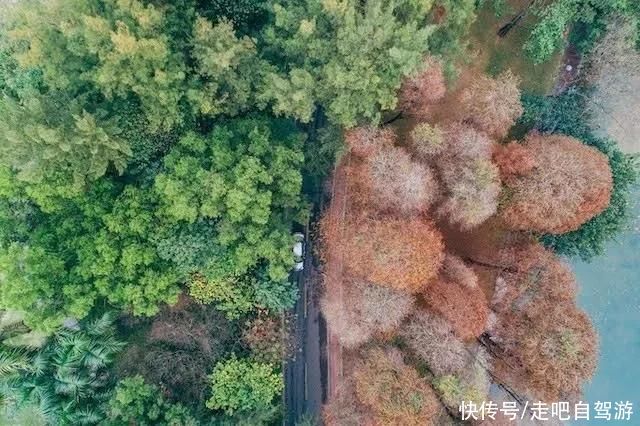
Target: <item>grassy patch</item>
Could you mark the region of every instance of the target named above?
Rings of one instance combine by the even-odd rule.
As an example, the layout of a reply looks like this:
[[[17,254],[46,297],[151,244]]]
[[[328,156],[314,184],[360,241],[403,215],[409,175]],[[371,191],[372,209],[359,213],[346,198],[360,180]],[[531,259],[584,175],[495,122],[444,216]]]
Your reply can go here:
[[[524,19],[503,38],[497,36],[497,31],[525,6],[528,0],[507,0],[501,14],[498,18],[491,2],[487,2],[478,12],[477,20],[473,25],[470,32],[470,47],[477,55],[475,59],[476,65],[491,75],[496,75],[508,69],[522,79],[521,89],[526,92],[538,94],[547,94],[553,89],[558,70],[562,60],[562,50],[557,53],[545,63],[536,66],[526,56],[523,47],[536,21],[536,17],[531,14],[527,14]]]

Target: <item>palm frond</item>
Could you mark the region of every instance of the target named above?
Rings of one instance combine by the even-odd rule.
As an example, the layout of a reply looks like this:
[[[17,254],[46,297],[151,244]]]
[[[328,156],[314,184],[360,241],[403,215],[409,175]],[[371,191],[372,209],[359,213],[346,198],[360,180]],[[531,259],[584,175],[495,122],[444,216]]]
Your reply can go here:
[[[34,350],[41,348],[46,343],[48,336],[47,334],[42,332],[36,331],[30,331],[30,332],[19,334],[6,339],[2,343],[8,346],[15,347],[20,347],[29,349]]]
[[[90,342],[89,342],[81,336],[77,336],[74,334],[70,334],[57,337],[56,345],[52,349],[52,355],[51,364],[57,368],[74,367],[79,366],[85,351]]]
[[[103,340],[95,340],[87,347],[82,359],[82,365],[83,365],[93,371],[95,371],[100,368],[104,368],[113,361],[114,356],[119,352],[124,345],[123,343],[118,341],[113,338],[108,338]]]
[[[110,362],[112,358],[112,354],[108,350],[103,347],[99,345],[93,345],[84,355],[82,360],[82,364],[90,370],[93,371],[106,367]]]
[[[103,314],[103,315],[88,323],[85,327],[86,333],[92,336],[98,337],[113,334],[114,330],[114,323],[116,318],[116,314],[110,311]]]
[[[42,383],[32,376],[28,376],[22,378],[17,385],[17,390],[19,391],[22,401],[49,399],[54,399],[54,396],[51,387],[46,384]]]
[[[72,412],[69,416],[70,423],[76,425],[93,425],[97,424],[104,419],[104,414],[99,410],[93,407],[83,407]]]
[[[87,396],[91,381],[89,378],[69,372],[62,372],[58,371],[54,378],[54,389],[57,394],[68,396],[76,399]]]
[[[49,353],[44,351],[40,351],[31,357],[29,368],[30,373],[37,377],[44,375],[49,365],[50,359]]]
[[[14,411],[23,406],[33,408],[34,414],[41,413],[47,424],[97,424],[104,419],[104,405],[112,395],[109,367],[124,344],[117,339],[113,323],[115,315],[107,313],[78,330],[60,328],[51,338],[32,332],[27,332],[20,335],[4,335],[7,344],[20,346],[3,350],[0,344],[0,405],[5,400]],[[31,352],[21,346],[35,348]],[[3,335],[0,328],[0,341]]]
[[[25,352],[17,349],[10,350],[0,350],[0,378],[9,376],[18,372],[26,370],[29,368],[29,357]]]
[[[96,392],[93,397],[94,400],[100,402],[105,403],[109,401],[112,397],[114,393],[114,389],[109,387],[110,388],[104,388]]]
[[[46,392],[47,393],[42,393],[38,399],[38,406],[40,411],[48,421],[48,424],[56,424],[55,421],[57,414],[59,410],[58,406],[59,406],[57,398],[53,394]]]

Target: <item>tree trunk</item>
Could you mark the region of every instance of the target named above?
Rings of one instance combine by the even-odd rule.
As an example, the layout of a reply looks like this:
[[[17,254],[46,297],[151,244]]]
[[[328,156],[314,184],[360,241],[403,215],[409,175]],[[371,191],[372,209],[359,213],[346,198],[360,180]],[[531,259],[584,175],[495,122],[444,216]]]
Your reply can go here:
[[[404,112],[400,111],[394,116],[390,118],[382,123],[383,125],[387,125],[390,124],[399,119],[402,117],[403,113]]]
[[[478,260],[468,257],[464,257],[463,260],[481,266],[494,269],[498,269],[512,273],[514,273],[518,272],[517,268],[510,266],[491,263]]]
[[[528,11],[531,7],[537,0],[531,0],[527,6],[523,9],[508,22],[504,25],[498,30],[497,35],[502,38],[506,36],[526,15]]]

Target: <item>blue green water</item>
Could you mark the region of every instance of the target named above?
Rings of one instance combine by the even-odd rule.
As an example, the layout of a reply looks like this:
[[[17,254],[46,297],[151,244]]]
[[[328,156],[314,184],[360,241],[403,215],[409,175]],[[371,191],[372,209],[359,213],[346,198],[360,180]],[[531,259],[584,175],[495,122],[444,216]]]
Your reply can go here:
[[[600,356],[597,370],[592,382],[585,387],[585,396],[592,406],[595,401],[632,401],[634,412],[629,422],[590,421],[589,425],[614,423],[640,425],[640,201],[640,187],[634,195],[634,205],[630,229],[608,246],[606,254],[588,263],[576,261],[572,263],[581,289],[579,301],[582,306],[591,316],[600,338]]]

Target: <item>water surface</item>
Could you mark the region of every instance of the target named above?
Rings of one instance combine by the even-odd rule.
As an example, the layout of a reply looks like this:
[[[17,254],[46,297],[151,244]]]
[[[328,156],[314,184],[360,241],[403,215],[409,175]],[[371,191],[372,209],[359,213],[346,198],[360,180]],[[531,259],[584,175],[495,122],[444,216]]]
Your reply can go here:
[[[580,287],[579,303],[587,310],[592,319],[600,337],[600,356],[597,370],[592,382],[585,387],[585,397],[592,405],[596,401],[632,401],[634,413],[629,422],[603,421],[590,421],[589,425],[614,423],[640,425],[640,201],[640,187],[633,196],[634,204],[630,229],[609,245],[605,254],[589,263],[577,261],[572,262]]]

